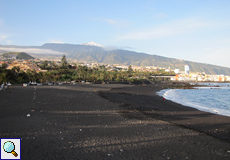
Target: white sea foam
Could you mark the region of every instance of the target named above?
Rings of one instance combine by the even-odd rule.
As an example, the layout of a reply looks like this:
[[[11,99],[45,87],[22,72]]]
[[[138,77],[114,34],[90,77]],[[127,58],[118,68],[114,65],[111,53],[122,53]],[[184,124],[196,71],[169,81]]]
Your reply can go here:
[[[222,84],[218,83],[220,87],[210,87],[211,86],[217,86],[212,84],[208,87],[198,87],[195,89],[168,89],[162,90],[159,92],[157,94],[166,98],[166,100],[168,99],[186,106],[188,106],[199,109],[200,110],[218,114],[228,116],[230,116],[230,97],[229,99],[230,91],[230,87],[227,86],[230,84]]]

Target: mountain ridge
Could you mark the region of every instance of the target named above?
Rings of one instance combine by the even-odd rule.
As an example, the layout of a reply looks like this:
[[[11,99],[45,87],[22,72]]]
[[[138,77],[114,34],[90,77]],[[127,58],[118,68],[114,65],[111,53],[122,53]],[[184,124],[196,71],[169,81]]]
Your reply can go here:
[[[60,53],[65,54],[67,58],[78,59],[76,60],[82,61],[98,63],[111,64],[123,64],[128,65],[147,66],[151,66],[167,68],[184,70],[184,65],[190,65],[190,71],[195,72],[204,72],[207,74],[221,74],[230,75],[230,68],[210,64],[188,61],[174,58],[170,58],[162,56],[156,55],[152,55],[145,53],[136,52],[122,49],[106,50],[104,47],[86,45],[76,44],[68,44],[50,43],[46,43],[41,46],[34,47],[24,47],[27,48],[33,48],[50,50],[59,52]],[[2,47],[4,45],[0,45],[0,52]],[[18,45],[17,48],[21,48]]]
[[[33,57],[28,54],[24,52],[8,52],[1,55],[4,57],[9,57],[7,58],[14,56],[15,54],[16,59],[24,59],[25,60],[34,59],[34,57]]]
[[[101,45],[96,43],[93,41],[90,42],[81,44],[80,45],[94,46],[103,47],[105,47]]]

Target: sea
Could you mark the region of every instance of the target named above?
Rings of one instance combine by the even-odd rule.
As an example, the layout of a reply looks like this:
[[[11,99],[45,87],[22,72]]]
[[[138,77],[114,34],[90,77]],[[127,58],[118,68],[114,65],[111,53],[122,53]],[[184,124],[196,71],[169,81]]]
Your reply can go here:
[[[157,93],[158,95],[163,96],[166,100],[170,100],[183,105],[195,108],[199,110],[213,113],[228,116],[230,117],[230,83],[198,83],[198,85],[202,85],[202,87],[193,87],[196,89],[165,89],[158,92]]]

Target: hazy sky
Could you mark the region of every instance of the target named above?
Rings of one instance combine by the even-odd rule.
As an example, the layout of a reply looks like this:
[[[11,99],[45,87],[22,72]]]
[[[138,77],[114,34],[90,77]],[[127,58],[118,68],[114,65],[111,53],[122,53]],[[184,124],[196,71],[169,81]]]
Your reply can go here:
[[[230,67],[230,0],[113,0],[37,0],[0,0],[0,44],[5,45],[39,46],[45,43],[62,43],[79,44],[93,41],[104,46],[126,49],[134,51],[193,61]]]

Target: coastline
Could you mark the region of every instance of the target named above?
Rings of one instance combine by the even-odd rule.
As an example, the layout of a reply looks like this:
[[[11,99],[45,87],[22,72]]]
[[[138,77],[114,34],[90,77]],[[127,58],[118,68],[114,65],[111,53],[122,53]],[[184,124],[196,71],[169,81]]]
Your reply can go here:
[[[170,100],[162,101],[162,97],[156,94],[160,90],[164,89],[163,86],[157,86],[148,85],[146,86],[136,86],[131,88],[113,89],[108,93],[101,93],[105,98],[109,100],[127,104],[131,106],[136,106],[131,109],[137,110],[139,112],[152,118],[155,118],[169,122],[180,126],[198,131],[217,138],[230,143],[230,117],[222,115],[212,113],[199,110],[195,108],[177,103]],[[129,101],[127,97],[132,97],[135,101],[130,100]],[[120,95],[124,95],[128,96],[124,98]]]
[[[202,111],[208,112],[216,114],[230,117],[230,111],[228,108],[229,105],[228,100],[229,99],[227,95],[230,90],[230,87],[226,86],[218,86],[213,85],[209,86],[203,86],[195,87],[192,89],[173,89],[175,88],[164,89],[158,92],[158,96],[163,96],[167,99],[173,101],[182,105],[192,107]]]
[[[114,84],[114,85],[104,84],[106,85],[46,86],[30,86],[28,87],[16,86],[12,88],[10,93],[6,92],[0,92],[1,107],[0,108],[0,138],[21,138],[21,159],[112,159],[154,159],[158,160],[169,159],[205,159],[210,160],[230,158],[230,143],[225,139],[227,134],[223,134],[228,130],[229,119],[227,119],[206,113],[200,112],[195,109],[183,106],[170,101],[162,102],[162,98],[154,93],[162,88],[162,85],[147,85],[143,86],[125,85]],[[216,135],[211,135],[201,130],[203,126],[207,129],[207,127],[214,129],[218,128]],[[217,117],[218,124],[207,122],[206,118],[211,118],[213,123]],[[191,123],[190,126],[186,126],[186,122]],[[218,133],[221,128],[224,132]],[[25,116],[30,113],[30,117]],[[191,127],[201,127],[199,129]]]

